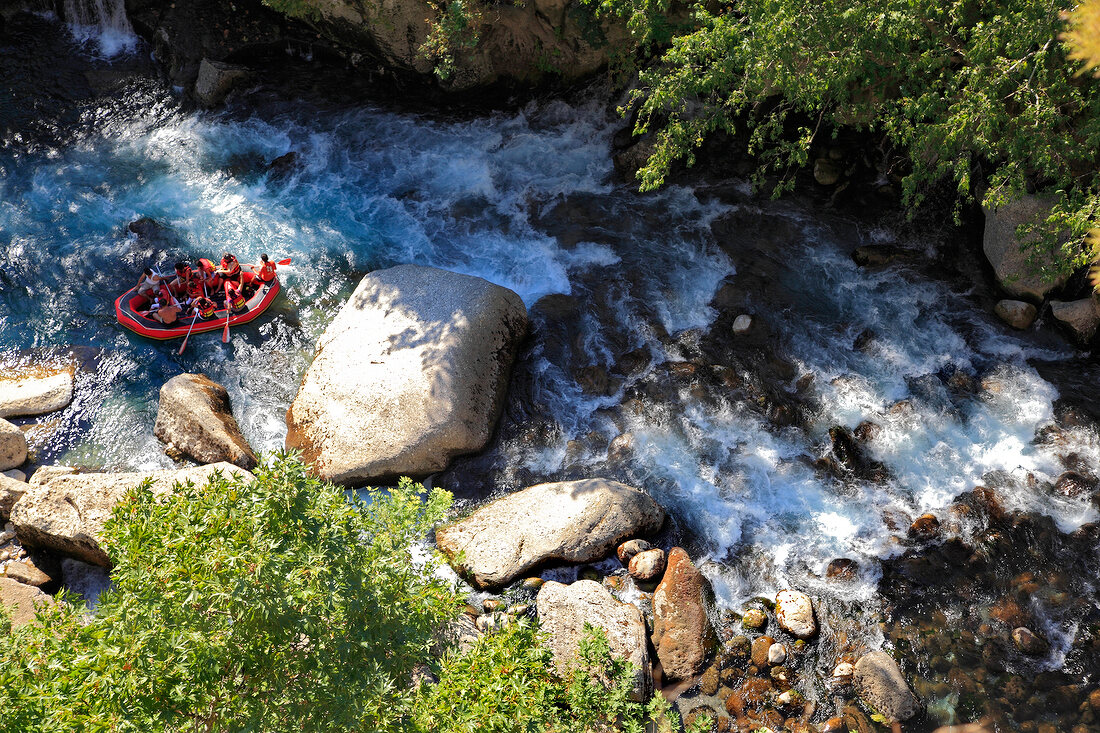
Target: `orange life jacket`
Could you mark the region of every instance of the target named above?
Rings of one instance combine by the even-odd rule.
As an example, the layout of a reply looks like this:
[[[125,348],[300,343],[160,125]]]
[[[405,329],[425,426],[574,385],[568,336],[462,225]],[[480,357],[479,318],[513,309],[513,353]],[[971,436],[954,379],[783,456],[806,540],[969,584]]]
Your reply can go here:
[[[225,271],[224,276],[228,279],[235,279],[239,278],[241,271],[240,265],[235,257],[228,260],[224,258],[221,261],[221,269]]]
[[[276,266],[274,262],[269,261],[262,263],[259,272],[259,276],[262,281],[268,283],[272,282],[275,278],[276,272]]]
[[[212,301],[204,297],[196,301],[195,306],[198,313],[201,318],[206,319],[213,317],[215,311],[215,307]]]
[[[234,310],[240,310],[244,308],[246,301],[240,291],[234,288],[230,288],[228,292],[227,304]]]

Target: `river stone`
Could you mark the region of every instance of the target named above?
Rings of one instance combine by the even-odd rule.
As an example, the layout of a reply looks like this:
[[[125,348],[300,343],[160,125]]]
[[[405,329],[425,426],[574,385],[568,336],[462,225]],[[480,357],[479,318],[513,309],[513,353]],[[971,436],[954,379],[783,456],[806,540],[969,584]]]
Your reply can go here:
[[[18,582],[9,578],[0,577],[0,604],[6,608],[11,616],[13,627],[19,627],[33,621],[36,607],[52,605],[54,601],[52,597],[36,587]]]
[[[624,566],[628,566],[633,557],[640,553],[653,549],[652,545],[648,541],[641,539],[631,539],[619,545],[616,551],[617,557]]]
[[[27,455],[27,443],[23,432],[16,426],[4,419],[0,419],[0,471],[4,471],[18,467],[26,461]]]
[[[646,638],[646,628],[642,612],[635,606],[617,601],[606,588],[594,581],[581,580],[568,585],[552,581],[546,583],[538,593],[536,604],[541,629],[548,634],[548,643],[553,653],[555,666],[560,674],[564,674],[576,658],[578,647],[586,622],[606,630],[611,653],[632,662],[635,672],[632,699],[645,700],[652,685],[650,662]]]
[[[1050,302],[1052,316],[1070,330],[1074,336],[1075,340],[1081,344],[1087,344],[1093,339],[1100,324],[1100,308],[1094,298],[1090,297],[1068,302],[1054,300]]]
[[[1021,252],[1022,243],[1015,232],[1019,225],[1033,222],[1049,214],[1053,203],[1052,199],[1031,195],[1023,196],[996,209],[983,206],[985,221],[983,237],[983,251],[991,265],[1002,288],[1011,295],[1040,303],[1047,293],[1065,283],[1067,276],[1063,275],[1055,280],[1047,282],[1039,274],[1033,274],[1034,268],[1027,263],[1033,251]],[[1039,264],[1044,266],[1053,264],[1049,254],[1037,254],[1040,260]]]
[[[920,712],[920,703],[910,689],[896,662],[886,652],[876,651],[867,654],[860,658],[855,665],[853,679],[857,694],[869,706],[892,722],[905,722]]]
[[[126,473],[93,473],[62,475],[40,485],[30,484],[11,512],[11,519],[21,544],[30,547],[42,547],[98,565],[110,567],[111,561],[99,544],[98,537],[113,508],[129,489],[136,487],[146,479],[151,479],[153,492],[168,493],[176,482],[192,481],[198,484],[204,482],[217,470],[226,475],[237,474],[247,481],[254,479],[251,474],[229,463],[220,463],[178,470]]]
[[[61,465],[43,465],[36,469],[28,479],[28,483],[34,485],[42,485],[59,476],[72,474],[77,472],[77,468]]]
[[[1013,642],[1018,649],[1025,654],[1032,656],[1041,656],[1046,654],[1049,649],[1049,644],[1043,639],[1035,634],[1029,629],[1025,627],[1018,627],[1013,630],[1011,635]]]
[[[628,573],[633,579],[643,582],[652,582],[658,579],[664,571],[666,564],[665,552],[658,548],[640,552],[629,561]]]
[[[15,416],[32,416],[57,411],[71,403],[73,396],[73,376],[70,370],[42,375],[36,373],[18,374],[13,378],[0,377],[0,418]]]
[[[732,326],[732,332],[736,335],[743,335],[749,332],[752,326],[753,322],[752,316],[745,314],[741,314],[736,317]]]
[[[31,562],[19,561],[9,563],[0,570],[3,576],[27,585],[38,587],[50,582],[51,578]]]
[[[287,414],[287,449],[298,449],[320,477],[350,486],[401,475],[422,476],[444,469],[454,456],[480,451],[489,440],[501,410],[512,362],[528,323],[522,300],[512,291],[478,278],[424,266],[404,265],[367,274],[317,343],[316,355]]]
[[[503,586],[533,567],[551,561],[582,563],[601,559],[624,538],[654,532],[663,524],[665,514],[662,508],[644,491],[611,480],[590,479],[537,485],[490,502],[463,519],[436,530],[436,542],[439,549],[463,575],[479,588]]]
[[[212,60],[204,57],[201,61],[194,89],[194,96],[201,105],[208,108],[216,106],[222,103],[233,88],[250,76],[249,70],[245,67]]]
[[[0,475],[0,522],[5,522],[10,518],[12,510],[17,501],[24,495],[29,488],[29,484],[12,479],[6,476]]]
[[[709,583],[693,564],[686,551],[676,546],[668,554],[666,571],[653,596],[654,626],[652,640],[666,680],[687,680],[698,676],[703,669],[708,655],[718,641],[704,606],[711,591]]]
[[[793,590],[784,590],[777,594],[775,602],[775,612],[777,622],[782,629],[801,639],[807,639],[813,637],[817,631],[812,602],[806,594]]]
[[[181,374],[167,381],[160,390],[159,405],[154,430],[155,437],[201,464],[228,462],[250,471],[257,465],[258,459],[241,432],[231,410],[228,393],[224,387],[202,374]]]
[[[1014,328],[1024,330],[1030,327],[1034,322],[1037,316],[1037,308],[1030,303],[1018,300],[1004,299],[995,304],[994,312],[1002,321]]]

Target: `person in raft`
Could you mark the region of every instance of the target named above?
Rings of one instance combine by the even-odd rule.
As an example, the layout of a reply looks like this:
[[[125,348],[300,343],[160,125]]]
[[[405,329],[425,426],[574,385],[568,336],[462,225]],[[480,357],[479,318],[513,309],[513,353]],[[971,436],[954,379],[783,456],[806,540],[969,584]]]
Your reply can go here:
[[[228,282],[238,290],[240,290],[241,284],[241,267],[236,257],[229,252],[225,252],[222,257],[220,267],[215,270],[215,274],[219,275],[222,279]]]
[[[260,262],[256,264],[250,265],[250,269],[257,274],[261,281],[266,284],[270,284],[276,277],[276,264],[270,261],[268,254],[265,253],[260,255]]]
[[[210,299],[201,295],[193,301],[192,306],[194,314],[200,319],[205,320],[212,318],[215,314],[216,306]]]
[[[195,278],[189,263],[185,261],[176,262],[175,269],[176,277],[168,285],[169,290],[174,298],[182,304],[187,304],[197,295],[202,294],[202,283]]]
[[[151,268],[145,268],[137,283],[137,294],[153,299],[158,289],[159,283],[166,278],[155,274]]]

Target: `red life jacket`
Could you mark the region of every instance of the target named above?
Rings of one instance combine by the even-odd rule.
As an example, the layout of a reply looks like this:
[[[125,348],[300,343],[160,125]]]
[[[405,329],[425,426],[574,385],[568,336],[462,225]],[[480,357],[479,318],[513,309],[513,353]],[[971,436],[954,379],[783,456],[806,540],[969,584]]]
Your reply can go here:
[[[268,283],[272,282],[275,278],[276,272],[276,266],[274,262],[269,261],[262,263],[259,272],[259,276],[262,281]]]
[[[225,271],[224,277],[227,279],[235,279],[239,278],[241,271],[240,265],[235,257],[228,260],[224,258],[221,261],[221,269]]]
[[[206,319],[213,317],[215,310],[214,304],[208,299],[204,297],[196,301],[195,306],[198,313],[201,318]]]
[[[240,291],[234,288],[230,288],[228,292],[227,304],[234,310],[240,310],[244,308],[246,301]]]

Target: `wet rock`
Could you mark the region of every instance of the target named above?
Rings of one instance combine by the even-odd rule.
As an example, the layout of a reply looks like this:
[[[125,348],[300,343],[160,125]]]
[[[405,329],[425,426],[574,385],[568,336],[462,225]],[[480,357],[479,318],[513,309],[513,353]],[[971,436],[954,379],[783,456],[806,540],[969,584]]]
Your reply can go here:
[[[653,644],[667,679],[686,680],[696,677],[702,670],[707,657],[716,644],[717,639],[706,612],[705,606],[710,590],[709,583],[695,567],[684,550],[677,547],[669,551],[666,571],[653,596],[654,620]]]
[[[653,582],[660,578],[665,569],[666,563],[665,551],[658,549],[652,549],[638,553],[630,560],[628,571],[630,576],[639,582]]]
[[[61,569],[62,581],[65,588],[82,598],[89,609],[93,608],[98,604],[99,596],[111,586],[110,577],[106,569],[97,565],[86,563],[73,558],[64,558],[61,562]]]
[[[33,621],[36,609],[54,604],[53,598],[36,587],[24,584],[8,578],[0,577],[0,605],[6,608],[10,615],[13,627],[19,627]]]
[[[1023,242],[1016,236],[1017,226],[1032,223],[1040,217],[1048,215],[1054,201],[1034,195],[1025,195],[996,209],[984,207],[985,225],[983,236],[983,251],[991,265],[1002,288],[1009,294],[1035,302],[1041,302],[1046,294],[1065,283],[1066,275],[1051,281],[1045,280],[1029,262],[1029,257],[1034,254],[1040,258],[1039,266],[1047,270],[1053,263],[1045,251],[1022,251]]]
[[[648,346],[643,346],[625,353],[619,358],[615,365],[615,371],[627,377],[638,375],[648,367],[652,359]]]
[[[859,266],[883,266],[896,261],[909,262],[918,260],[922,255],[918,251],[894,245],[864,245],[855,249],[852,254],[852,258]]]
[[[777,622],[782,629],[801,639],[807,639],[813,637],[817,631],[812,601],[806,594],[793,590],[785,590],[779,592],[776,597],[776,616]]]
[[[883,715],[888,721],[905,722],[918,714],[921,708],[920,703],[909,687],[896,662],[887,653],[876,651],[867,654],[860,658],[855,665],[853,681],[858,695],[869,706]]]
[[[0,377],[0,418],[16,416],[31,416],[49,413],[62,409],[71,403],[73,396],[73,375],[71,370],[50,371],[26,370],[15,372],[8,376]]]
[[[635,439],[633,433],[626,432],[619,435],[612,439],[608,447],[608,461],[614,463],[619,463],[624,462],[633,457],[635,450]]]
[[[453,564],[462,561],[456,568],[479,588],[505,585],[528,570],[549,561],[580,563],[599,560],[625,538],[655,532],[664,522],[664,511],[646,492],[614,481],[598,479],[537,485],[498,499],[478,509],[465,518],[436,530],[436,545]]]
[[[746,610],[742,617],[742,625],[746,628],[751,629],[760,630],[766,627],[768,619],[767,615],[763,610],[754,608]]]
[[[767,666],[768,662],[769,649],[775,644],[775,640],[769,636],[761,636],[752,641],[751,654],[750,658],[753,665],[761,669]]]
[[[1029,629],[1025,627],[1018,627],[1013,630],[1011,635],[1013,642],[1018,649],[1025,654],[1032,656],[1042,656],[1046,654],[1049,649],[1049,644],[1043,639],[1035,634]]]
[[[148,240],[160,236],[166,228],[154,219],[149,217],[141,217],[130,222],[127,226],[128,231],[138,236],[139,238]]]
[[[848,558],[838,558],[831,561],[827,567],[826,572],[826,577],[830,579],[843,580],[845,581],[854,579],[858,572],[859,566],[856,561]]]
[[[645,135],[632,142],[627,146],[615,153],[613,157],[613,162],[615,170],[622,179],[630,183],[637,182],[637,172],[648,163],[649,158],[656,152],[656,139],[650,135]]]
[[[781,665],[785,663],[787,659],[787,651],[785,645],[776,642],[769,647],[767,655],[767,661],[769,665]]]
[[[521,586],[525,590],[537,592],[545,583],[544,579],[537,577],[531,577],[523,580]]]
[[[316,355],[287,414],[287,449],[298,449],[320,477],[347,485],[358,485],[399,475],[421,476],[444,469],[453,457],[481,450],[488,442],[502,407],[512,362],[527,326],[526,309],[516,293],[478,278],[428,267],[404,265],[367,274],[317,343]]]
[[[753,318],[746,314],[741,314],[735,318],[731,330],[734,335],[742,335],[748,333],[752,327],[753,323]]]
[[[168,493],[176,482],[205,482],[216,470],[225,475],[235,474],[250,482],[253,478],[251,474],[231,464],[220,463],[176,471],[172,470],[151,472],[70,474],[55,477],[45,484],[30,484],[11,512],[11,519],[19,539],[25,546],[45,548],[95,564],[110,567],[111,561],[99,544],[99,536],[104,524],[117,502],[131,489],[136,488],[146,479],[152,480],[151,491]]]
[[[847,685],[852,683],[854,675],[854,665],[849,662],[844,661],[837,664],[833,669],[831,679],[834,684],[841,685]]]
[[[1024,330],[1030,327],[1034,322],[1038,313],[1036,307],[1030,303],[1017,300],[1005,299],[998,302],[994,308],[994,313],[1004,322],[1015,329]]]
[[[228,393],[224,387],[202,374],[181,374],[167,381],[160,390],[159,405],[153,433],[158,439],[201,464],[229,462],[248,470],[254,469],[258,462],[257,457],[242,434],[231,410]]]
[[[1069,498],[1078,498],[1089,494],[1097,488],[1098,481],[1094,478],[1074,471],[1066,471],[1059,475],[1052,490],[1055,494]]]
[[[721,661],[723,667],[728,667],[739,663],[751,657],[751,643],[747,636],[741,635],[737,635],[730,639],[723,650]]]
[[[1100,306],[1095,298],[1090,297],[1070,302],[1058,301],[1054,300],[1050,301],[1051,313],[1053,318],[1068,328],[1077,343],[1084,345],[1088,344],[1094,337],[1100,324]]]
[[[614,394],[619,385],[618,381],[610,379],[606,369],[600,365],[589,365],[577,369],[574,373],[574,379],[585,394],[603,396]]]
[[[18,467],[26,461],[27,455],[27,443],[23,432],[16,426],[4,419],[0,419],[0,471],[4,471]]]
[[[209,108],[219,105],[223,102],[233,88],[247,79],[250,74],[249,70],[245,67],[212,60],[204,57],[201,61],[194,89],[194,95],[197,101],[203,106]]]
[[[828,158],[819,158],[814,161],[813,173],[815,181],[824,186],[831,186],[836,184],[839,180],[843,171],[838,163]]]
[[[845,723],[844,719],[840,717],[834,717],[825,721],[820,728],[820,733],[849,733],[849,730]]]
[[[272,160],[267,166],[267,170],[274,178],[280,178],[288,175],[301,165],[300,157],[298,153],[294,151],[288,151],[288,152]]]
[[[0,572],[6,577],[21,583],[37,587],[43,586],[51,581],[51,578],[32,563],[23,561],[12,562],[1,568]]]
[[[779,695],[776,699],[776,705],[782,708],[791,709],[800,706],[804,703],[804,699],[801,694],[794,690],[787,690]]]
[[[700,679],[700,691],[705,695],[712,695],[716,694],[719,688],[720,676],[720,671],[718,665],[710,665],[704,672]]]
[[[619,545],[616,551],[617,557],[624,566],[628,566],[633,557],[640,553],[653,549],[653,546],[648,541],[641,539],[631,539]]]
[[[562,675],[575,660],[585,623],[605,629],[612,654],[625,658],[634,665],[635,673],[633,699],[644,700],[652,686],[645,624],[641,611],[632,605],[619,602],[598,583],[583,580],[567,585],[552,581],[546,583],[539,592],[536,603],[541,628],[548,636],[548,643],[553,653],[555,666]]]
[[[938,537],[940,533],[940,523],[937,517],[931,513],[926,513],[917,518],[910,526],[907,533],[910,538],[920,542],[925,542],[930,541]]]

